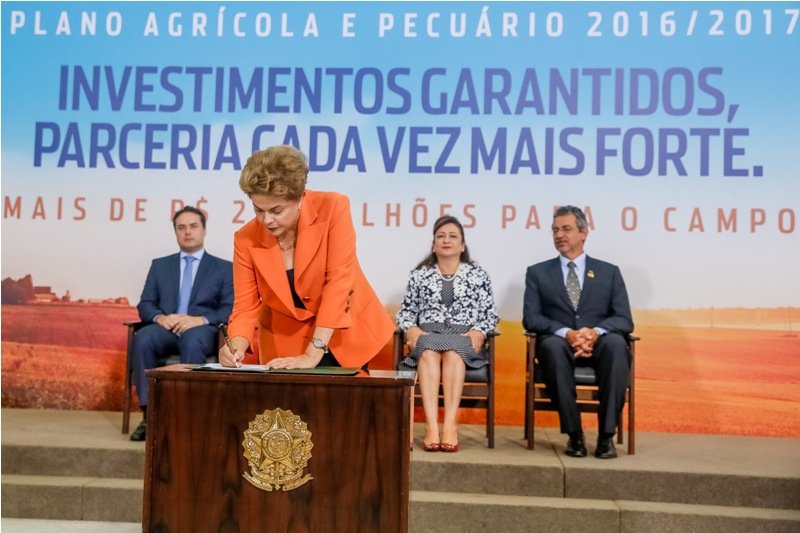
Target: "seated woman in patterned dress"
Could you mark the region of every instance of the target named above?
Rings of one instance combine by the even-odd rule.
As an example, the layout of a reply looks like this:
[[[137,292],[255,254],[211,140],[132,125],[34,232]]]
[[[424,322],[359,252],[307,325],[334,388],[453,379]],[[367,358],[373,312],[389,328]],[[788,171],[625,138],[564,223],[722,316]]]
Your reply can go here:
[[[410,350],[403,363],[417,369],[426,425],[423,447],[425,451],[458,452],[457,414],[463,388],[466,367],[479,368],[488,364],[481,350],[487,334],[494,329],[499,319],[495,306],[490,279],[486,271],[471,260],[465,243],[463,225],[453,216],[443,216],[434,223],[432,251],[410,274],[405,296],[396,318],[398,326],[405,332],[405,338]],[[444,407],[442,430],[440,435],[438,420],[438,394],[440,379],[443,387]]]

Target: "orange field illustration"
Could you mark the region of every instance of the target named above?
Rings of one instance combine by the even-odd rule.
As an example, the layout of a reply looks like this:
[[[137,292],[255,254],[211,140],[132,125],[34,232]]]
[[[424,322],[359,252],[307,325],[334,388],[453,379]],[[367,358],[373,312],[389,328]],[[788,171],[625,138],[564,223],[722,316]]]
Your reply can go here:
[[[638,344],[635,373],[636,385],[636,430],[697,433],[800,437],[800,334],[783,331],[662,326],[639,326],[635,332],[641,339]],[[497,346],[497,389],[498,401],[497,420],[498,424],[523,425],[525,365],[525,343],[521,325],[504,322]],[[552,413],[543,413],[542,424],[558,426],[557,416]],[[586,427],[597,427],[593,415],[583,414]]]
[[[136,310],[129,306],[73,304],[35,304],[31,305],[2,305],[2,407],[48,408],[86,410],[121,410],[123,403],[125,349],[127,329],[122,322],[138,319]]]
[[[800,334],[793,329],[800,321],[800,309],[708,310],[634,312],[639,340],[636,359],[637,431],[648,431],[800,437]],[[137,319],[133,307],[77,304],[2,305],[2,407],[21,407],[100,410],[122,409],[126,330],[122,322]],[[496,423],[500,425],[522,425],[524,409],[525,341],[520,323],[503,320],[497,342],[496,392],[497,396]],[[392,362],[388,346],[372,364],[372,368],[389,368]],[[483,411],[465,411],[460,415],[463,423],[483,423]],[[537,413],[537,424],[557,426],[557,417],[551,413]],[[594,425],[593,415],[583,415],[586,428]],[[422,421],[419,410],[415,419]]]

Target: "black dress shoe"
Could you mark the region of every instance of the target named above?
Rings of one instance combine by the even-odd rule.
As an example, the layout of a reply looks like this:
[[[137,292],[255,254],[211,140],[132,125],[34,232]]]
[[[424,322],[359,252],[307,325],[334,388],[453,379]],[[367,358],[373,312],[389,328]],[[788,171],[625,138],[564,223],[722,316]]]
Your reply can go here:
[[[587,450],[585,444],[583,432],[578,432],[570,435],[567,446],[565,451],[566,455],[573,457],[585,457],[587,454]]]
[[[595,452],[595,457],[602,459],[612,459],[618,457],[616,449],[613,440],[613,434],[609,436],[598,436],[597,446]]]
[[[135,441],[146,441],[146,421],[142,420],[139,424],[134,431],[130,434],[130,440]]]

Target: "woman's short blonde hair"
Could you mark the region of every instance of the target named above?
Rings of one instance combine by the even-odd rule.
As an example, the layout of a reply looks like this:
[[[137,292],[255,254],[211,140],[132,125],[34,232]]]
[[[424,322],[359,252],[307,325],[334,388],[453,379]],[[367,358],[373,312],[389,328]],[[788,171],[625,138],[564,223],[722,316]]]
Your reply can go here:
[[[254,153],[250,156],[242,170],[239,182],[240,188],[249,196],[255,194],[282,197],[292,200],[298,199],[304,194],[308,173],[308,167],[305,155],[294,147],[286,145],[281,145],[268,148]]]

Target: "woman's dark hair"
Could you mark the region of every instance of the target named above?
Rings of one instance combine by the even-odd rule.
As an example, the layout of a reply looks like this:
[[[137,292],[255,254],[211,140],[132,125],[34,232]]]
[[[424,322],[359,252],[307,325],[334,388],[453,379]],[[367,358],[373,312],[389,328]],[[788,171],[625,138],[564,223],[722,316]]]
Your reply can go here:
[[[437,232],[441,227],[447,224],[453,224],[457,226],[461,235],[464,245],[464,249],[460,256],[460,261],[464,263],[470,263],[471,261],[467,245],[465,239],[463,226],[457,218],[448,214],[437,219],[434,223],[432,232],[434,239]],[[427,267],[433,267],[437,262],[437,258],[432,249],[430,254],[417,265],[416,268]]]

